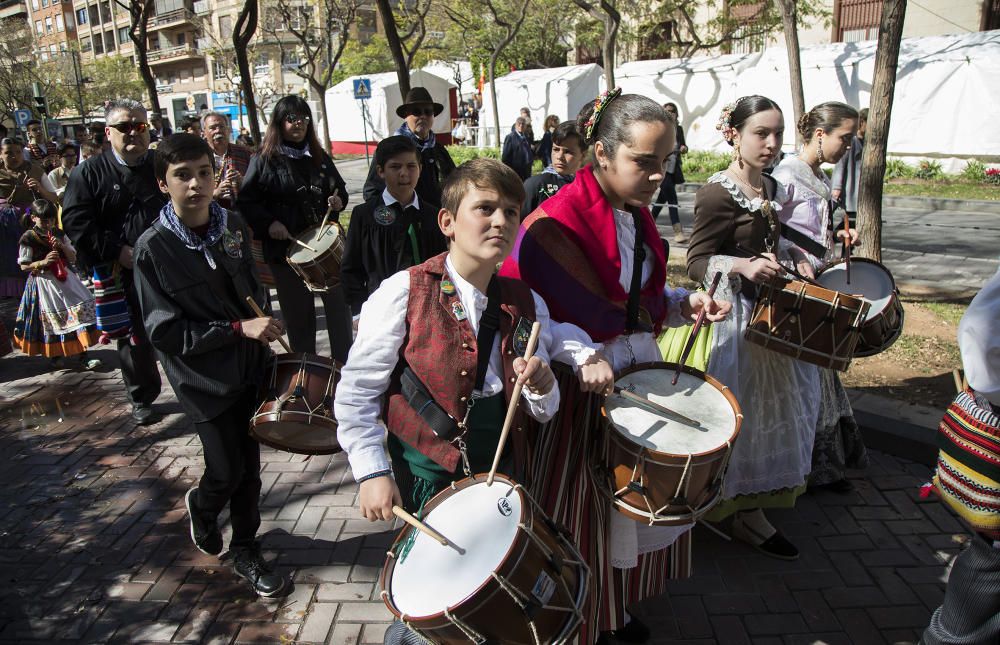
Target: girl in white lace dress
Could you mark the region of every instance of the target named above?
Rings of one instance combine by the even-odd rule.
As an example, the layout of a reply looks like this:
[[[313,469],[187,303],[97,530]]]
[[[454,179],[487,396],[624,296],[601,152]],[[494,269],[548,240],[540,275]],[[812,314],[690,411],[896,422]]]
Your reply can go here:
[[[815,367],[745,341],[742,337],[756,299],[757,284],[765,284],[784,273],[779,258],[797,262],[804,259],[796,248],[781,240],[776,211],[786,194],[780,183],[761,174],[780,150],[784,131],[783,116],[777,104],[763,96],[743,97],[724,109],[718,128],[733,147],[733,161],[727,170],[713,175],[696,195],[694,228],[687,256],[688,276],[708,286],[717,271],[723,274],[715,298],[733,301],[733,312],[724,322],[714,325],[707,372],[732,389],[744,412],[744,423],[735,445],[723,489],[724,500],[709,516],[715,521],[734,514],[732,535],[777,558],[796,559],[799,551],[766,520],[762,508],[791,507],[804,488],[810,469],[814,433],[819,407],[819,377]],[[748,251],[766,255],[766,259],[747,258]]]

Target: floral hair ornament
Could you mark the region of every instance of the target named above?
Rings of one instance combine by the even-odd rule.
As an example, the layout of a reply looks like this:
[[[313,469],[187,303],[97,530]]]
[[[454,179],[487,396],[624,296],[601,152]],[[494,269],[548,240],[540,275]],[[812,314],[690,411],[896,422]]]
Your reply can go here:
[[[732,113],[745,97],[741,97],[724,106],[720,114],[716,129],[720,131],[724,140],[731,143],[737,134],[736,129],[732,127],[731,122]]]
[[[595,100],[593,112],[589,119],[584,123],[585,133],[585,140],[589,145],[594,142],[593,136],[597,128],[605,108],[616,98],[621,95],[622,89],[619,87],[601,93]]]

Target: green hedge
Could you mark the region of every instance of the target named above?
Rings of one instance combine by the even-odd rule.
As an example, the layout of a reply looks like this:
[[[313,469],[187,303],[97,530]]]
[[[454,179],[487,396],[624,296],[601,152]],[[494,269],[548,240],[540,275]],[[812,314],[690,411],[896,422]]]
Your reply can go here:
[[[475,158],[485,157],[500,160],[500,150],[492,147],[481,148],[473,146],[449,145],[447,149],[453,161],[458,165]]]

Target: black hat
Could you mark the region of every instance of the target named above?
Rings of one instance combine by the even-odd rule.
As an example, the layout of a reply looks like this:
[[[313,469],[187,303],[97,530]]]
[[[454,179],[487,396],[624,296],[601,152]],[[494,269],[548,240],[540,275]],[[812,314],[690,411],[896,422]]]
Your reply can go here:
[[[396,110],[397,115],[402,118],[406,118],[409,114],[410,110],[416,105],[427,104],[433,105],[434,111],[434,115],[437,116],[442,112],[444,108],[442,104],[434,102],[426,88],[422,87],[412,87],[407,93],[403,104],[399,106]]]

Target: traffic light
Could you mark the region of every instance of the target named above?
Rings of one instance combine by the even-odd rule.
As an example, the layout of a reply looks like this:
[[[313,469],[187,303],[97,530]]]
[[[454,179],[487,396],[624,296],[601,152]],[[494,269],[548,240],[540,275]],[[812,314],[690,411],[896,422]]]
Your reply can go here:
[[[45,96],[37,95],[33,97],[34,101],[35,111],[42,116],[48,116],[47,104],[47,100]]]

